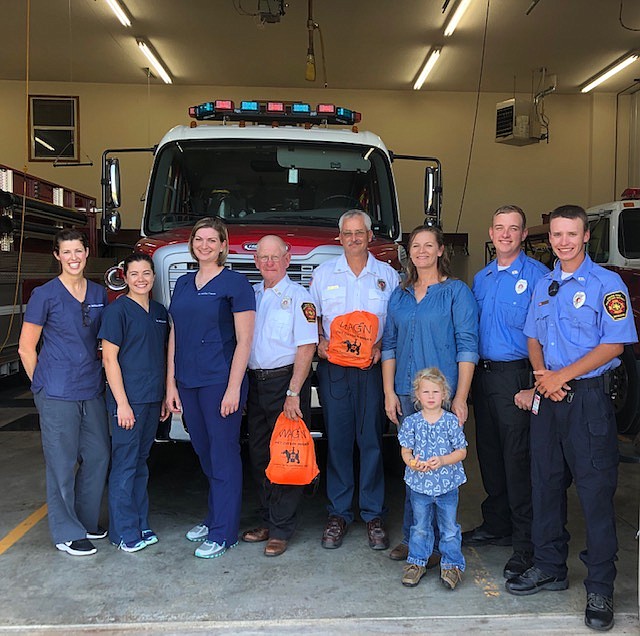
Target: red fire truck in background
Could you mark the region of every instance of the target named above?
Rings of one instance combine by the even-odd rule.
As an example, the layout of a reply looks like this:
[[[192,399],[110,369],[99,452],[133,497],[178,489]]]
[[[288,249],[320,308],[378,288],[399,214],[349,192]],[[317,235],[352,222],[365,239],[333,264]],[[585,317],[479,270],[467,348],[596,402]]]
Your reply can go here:
[[[203,217],[218,216],[227,223],[229,234],[229,255],[225,266],[246,274],[252,283],[260,279],[253,258],[258,240],[267,233],[281,236],[289,245],[292,260],[288,272],[293,281],[308,285],[315,268],[322,262],[343,252],[337,240],[337,221],[344,212],[354,207],[364,210],[372,217],[374,238],[370,248],[374,256],[399,270],[406,255],[400,243],[402,234],[392,162],[398,159],[425,161],[425,213],[427,222],[439,224],[441,201],[441,163],[435,158],[392,154],[375,133],[358,131],[360,113],[328,103],[315,106],[299,102],[242,101],[238,108],[230,100],[219,100],[190,107],[191,126],[178,126],[169,131],[155,148],[137,150],[155,153],[141,221],[141,237],[134,249],[152,255],[157,273],[153,297],[168,306],[177,278],[198,266],[188,252],[187,242],[194,222]],[[110,149],[103,153],[104,240],[119,227],[120,183],[119,155],[136,149]],[[180,417],[173,417],[169,432],[170,440],[188,437]],[[117,267],[106,274],[107,285],[115,291],[125,288]],[[197,125],[209,121],[213,125]]]

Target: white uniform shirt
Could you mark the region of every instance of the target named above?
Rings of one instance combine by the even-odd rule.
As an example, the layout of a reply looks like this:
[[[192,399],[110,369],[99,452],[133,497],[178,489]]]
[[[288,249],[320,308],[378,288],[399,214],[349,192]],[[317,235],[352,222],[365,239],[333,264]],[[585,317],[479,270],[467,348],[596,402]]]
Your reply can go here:
[[[318,333],[315,307],[308,291],[301,285],[292,281],[286,276],[273,287],[265,289],[263,281],[253,286],[256,299],[256,313],[254,337],[248,365],[250,369],[273,369],[293,364],[298,346],[318,343]]]
[[[323,263],[315,269],[310,290],[311,296],[322,319],[324,338],[329,339],[331,324],[336,317],[358,310],[374,313],[379,319],[377,342],[382,337],[389,299],[393,290],[399,285],[399,275],[391,266],[378,260],[369,252],[366,266],[357,278],[351,269],[344,255]]]

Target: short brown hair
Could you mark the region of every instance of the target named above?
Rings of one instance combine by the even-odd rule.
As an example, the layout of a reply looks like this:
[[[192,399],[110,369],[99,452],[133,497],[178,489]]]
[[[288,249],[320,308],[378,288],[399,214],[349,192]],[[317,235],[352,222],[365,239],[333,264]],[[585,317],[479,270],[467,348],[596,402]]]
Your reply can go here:
[[[582,220],[585,233],[589,228],[589,224],[588,217],[585,210],[581,206],[573,205],[564,205],[556,208],[550,213],[549,222],[556,218],[578,219]]]
[[[517,213],[521,217],[522,221],[522,229],[524,230],[526,227],[526,216],[523,210],[519,206],[511,204],[507,204],[499,207],[493,214],[492,219],[492,225],[495,217],[501,214],[510,213]]]
[[[73,228],[68,228],[58,231],[56,234],[53,241],[53,253],[59,255],[60,242],[77,240],[82,243],[85,249],[89,249],[89,244],[87,236],[82,232]]]
[[[199,220],[193,227],[189,240],[188,245],[191,256],[197,261],[198,260],[193,250],[193,241],[196,234],[200,229],[207,228],[214,229],[218,234],[219,240],[226,243],[225,247],[221,251],[217,260],[217,264],[221,266],[225,263],[229,251],[228,236],[228,231],[224,222],[219,217],[206,217]]]

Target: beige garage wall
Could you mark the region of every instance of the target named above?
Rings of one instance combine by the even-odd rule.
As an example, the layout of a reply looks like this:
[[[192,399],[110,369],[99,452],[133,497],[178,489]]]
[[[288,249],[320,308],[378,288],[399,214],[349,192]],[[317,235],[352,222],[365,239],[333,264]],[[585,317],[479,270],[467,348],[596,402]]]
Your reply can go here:
[[[492,211],[508,201],[522,206],[528,214],[530,226],[539,223],[541,214],[567,202],[587,206],[614,199],[626,184],[628,146],[620,142],[616,148],[616,95],[552,95],[546,98],[546,113],[550,120],[551,142],[518,148],[494,142],[495,103],[511,96],[504,94],[481,94],[472,148],[476,94],[467,93],[439,93],[404,91],[353,91],[312,89],[296,90],[225,87],[194,87],[53,83],[31,82],[28,90],[32,94],[78,95],[80,99],[80,138],[82,159],[91,158],[94,167],[53,168],[51,164],[27,163],[29,172],[90,194],[99,195],[100,159],[104,148],[154,145],[171,126],[189,123],[188,106],[217,98],[244,99],[295,99],[312,102],[332,101],[364,113],[361,128],[375,131],[395,153],[434,155],[442,160],[444,184],[444,230],[469,233],[471,254],[464,270],[474,273],[484,263],[484,244]],[[21,169],[25,164],[25,83],[0,81],[0,163]],[[130,228],[139,226],[143,195],[151,160],[123,158],[123,225]],[[423,167],[395,164],[394,169],[398,181],[402,223],[406,231],[421,222]],[[623,140],[627,126],[618,126],[618,138]],[[614,181],[616,149],[618,154],[617,186]],[[624,123],[624,102],[617,118]]]

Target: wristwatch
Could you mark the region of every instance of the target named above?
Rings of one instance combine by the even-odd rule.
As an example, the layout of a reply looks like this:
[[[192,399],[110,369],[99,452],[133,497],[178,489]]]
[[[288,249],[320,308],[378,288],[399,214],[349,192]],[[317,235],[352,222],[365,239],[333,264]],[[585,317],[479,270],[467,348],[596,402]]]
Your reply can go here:
[[[299,393],[297,392],[292,391],[291,389],[287,389],[286,394],[287,397],[299,397]]]

